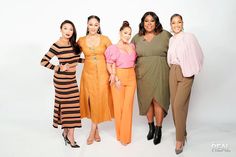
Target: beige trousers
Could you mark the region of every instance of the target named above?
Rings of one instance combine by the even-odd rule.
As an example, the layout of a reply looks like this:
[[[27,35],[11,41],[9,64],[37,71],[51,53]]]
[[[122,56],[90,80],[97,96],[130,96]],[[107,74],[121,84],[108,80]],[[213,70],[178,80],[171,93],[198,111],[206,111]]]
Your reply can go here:
[[[173,118],[176,130],[176,141],[184,141],[187,134],[186,129],[186,124],[188,109],[191,91],[192,83],[193,85],[194,76],[190,77],[184,77],[182,73],[181,67],[178,65],[172,65],[170,69],[169,81],[170,89],[170,95]]]

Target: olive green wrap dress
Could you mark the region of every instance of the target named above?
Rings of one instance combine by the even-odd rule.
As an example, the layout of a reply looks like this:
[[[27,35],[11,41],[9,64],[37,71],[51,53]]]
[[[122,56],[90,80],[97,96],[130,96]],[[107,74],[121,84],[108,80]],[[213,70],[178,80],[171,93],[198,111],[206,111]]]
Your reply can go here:
[[[140,115],[146,115],[149,107],[151,104],[153,98],[158,101],[161,106],[164,110],[166,115],[168,111],[170,103],[169,84],[169,67],[167,63],[167,55],[169,40],[172,35],[168,31],[163,30],[162,32],[157,35],[155,35],[151,41],[145,41],[144,36],[140,36],[137,34],[133,37],[132,41],[135,45],[137,56],[136,67],[135,67],[137,83],[137,94],[139,107],[139,111]]]

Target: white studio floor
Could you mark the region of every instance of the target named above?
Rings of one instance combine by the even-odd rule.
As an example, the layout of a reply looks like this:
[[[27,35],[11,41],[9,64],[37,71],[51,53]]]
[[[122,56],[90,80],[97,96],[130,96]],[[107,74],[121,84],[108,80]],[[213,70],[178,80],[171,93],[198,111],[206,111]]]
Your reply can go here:
[[[95,143],[91,145],[86,145],[86,140],[90,130],[90,122],[87,118],[82,120],[83,127],[75,130],[76,141],[82,147],[78,149],[74,149],[69,146],[65,146],[61,134],[63,130],[53,128],[52,125],[54,94],[54,89],[52,79],[53,73],[41,67],[37,64],[39,70],[31,68],[26,69],[27,75],[20,70],[10,69],[4,69],[1,79],[0,104],[0,157],[175,157],[175,131],[173,123],[171,110],[170,108],[166,118],[164,119],[162,132],[163,132],[162,140],[161,144],[155,146],[152,141],[147,141],[146,136],[148,131],[148,127],[146,117],[139,116],[137,100],[135,95],[133,118],[133,130],[132,143],[126,146],[121,145],[115,137],[114,121],[106,122],[99,125],[101,139],[103,140],[99,143]],[[188,139],[183,153],[178,156],[185,157],[236,157],[236,129],[235,120],[232,115],[236,111],[231,108],[225,109],[227,104],[222,103],[221,99],[217,99],[221,106],[213,101],[216,96],[209,95],[213,91],[204,90],[198,91],[199,84],[196,79],[190,103],[188,118]]]
[[[2,69],[5,75],[1,75],[0,108],[0,157],[171,157],[175,156],[175,130],[173,124],[171,109],[170,108],[166,118],[164,119],[162,132],[163,132],[162,140],[161,144],[154,146],[152,141],[147,141],[146,136],[148,131],[148,127],[146,117],[139,116],[137,100],[135,95],[133,118],[133,130],[132,143],[126,146],[124,146],[117,142],[115,136],[114,121],[106,122],[99,125],[101,139],[103,140],[99,143],[95,143],[87,146],[86,141],[90,128],[90,122],[87,118],[82,120],[82,129],[76,129],[75,134],[77,143],[82,147],[78,149],[73,149],[69,146],[65,146],[61,134],[62,130],[53,128],[52,125],[54,94],[54,89],[52,79],[53,72],[42,68],[37,64],[39,70],[31,68],[25,69],[29,74],[22,73],[22,70],[8,69]],[[214,97],[211,95],[212,91],[202,90],[198,92],[199,85],[196,79],[190,103],[188,118],[188,140],[183,153],[178,156],[193,157],[236,157],[236,127],[234,118],[229,118],[227,115],[231,116],[235,111],[232,107],[225,110],[227,104],[221,103],[221,99],[217,99],[221,106],[211,101]]]
[[[99,156],[108,157],[169,157],[176,156],[174,151],[175,141],[175,134],[170,109],[168,115],[165,119],[163,125],[163,134],[161,144],[154,146],[152,141],[146,141],[146,135],[148,131],[148,127],[146,123],[146,118],[138,116],[137,107],[135,103],[133,119],[133,132],[132,143],[126,146],[121,145],[120,143],[116,141],[113,121],[104,123],[100,125],[100,135],[103,140],[99,143],[95,143],[91,145],[86,145],[86,139],[89,133],[90,121],[86,119],[83,120],[83,127],[75,130],[76,139],[77,143],[82,147],[78,149],[74,149],[69,146],[65,146],[61,135],[62,129],[54,129],[51,125],[52,108],[45,110],[45,106],[38,104],[38,107],[15,103],[18,105],[14,108],[2,105],[0,117],[1,121],[0,138],[0,157],[97,157]],[[178,156],[193,157],[236,157],[236,125],[226,124],[220,124],[216,122],[211,124],[207,123],[191,122],[189,120],[188,135],[188,140],[183,153]]]

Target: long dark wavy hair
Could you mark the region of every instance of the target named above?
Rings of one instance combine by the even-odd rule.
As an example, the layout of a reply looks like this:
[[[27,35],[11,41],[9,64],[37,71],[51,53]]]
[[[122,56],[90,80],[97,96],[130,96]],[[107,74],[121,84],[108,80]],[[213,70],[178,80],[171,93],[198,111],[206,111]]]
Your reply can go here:
[[[100,18],[99,17],[95,15],[92,15],[88,17],[87,22],[88,23],[90,19],[95,18],[98,22],[99,24],[100,22]],[[100,26],[99,27],[99,28],[97,32],[98,34],[102,34]],[[86,35],[90,34],[89,33],[88,29],[87,27]]]
[[[79,45],[76,43],[77,32],[76,31],[75,25],[70,20],[66,20],[62,22],[60,26],[60,29],[62,29],[63,25],[66,24],[71,24],[73,28],[73,33],[70,39],[69,40],[70,44],[72,45],[73,49],[74,50],[76,54],[80,54],[81,52]]]
[[[141,19],[141,23],[139,25],[139,35],[141,36],[145,35],[146,31],[144,27],[144,23],[145,19],[148,15],[152,16],[155,21],[155,27],[154,31],[157,35],[158,34],[163,31],[163,29],[162,25],[159,20],[159,18],[154,12],[148,11],[150,12],[146,12]]]

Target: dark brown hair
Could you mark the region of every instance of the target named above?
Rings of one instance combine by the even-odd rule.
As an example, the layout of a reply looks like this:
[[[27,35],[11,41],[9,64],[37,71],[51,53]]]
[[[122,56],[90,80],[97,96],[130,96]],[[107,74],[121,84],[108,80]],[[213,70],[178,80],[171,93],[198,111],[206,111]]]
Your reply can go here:
[[[146,12],[141,19],[141,23],[139,25],[139,35],[141,36],[145,35],[146,31],[144,27],[144,23],[145,19],[148,15],[152,16],[155,21],[155,27],[154,31],[157,35],[158,34],[163,31],[163,28],[159,20],[159,18],[154,12],[148,11],[150,12]]]
[[[99,17],[95,15],[92,15],[88,17],[87,22],[91,19],[94,18],[98,21],[99,24],[100,22],[100,18]],[[99,28],[97,32],[98,34],[102,34],[100,26],[99,27]],[[89,33],[88,29],[87,27],[86,35],[90,34]]]
[[[70,44],[72,45],[73,49],[74,50],[76,54],[80,54],[81,51],[80,50],[79,46],[76,42],[77,33],[76,30],[75,25],[70,20],[66,20],[62,22],[60,26],[60,29],[62,29],[63,25],[66,24],[71,24],[73,28],[73,33],[70,39],[69,40]]]
[[[170,22],[172,22],[173,18],[176,17],[180,17],[180,18],[183,22],[183,19],[181,15],[179,14],[173,14],[170,19]]]
[[[120,31],[121,31],[125,28],[127,27],[131,29],[131,28],[128,21],[123,21],[123,23],[121,27],[120,26]]]

